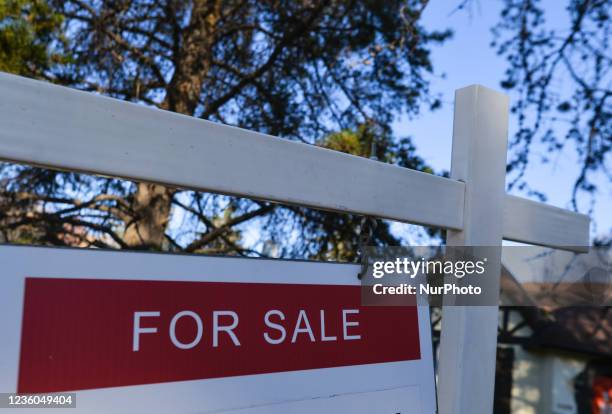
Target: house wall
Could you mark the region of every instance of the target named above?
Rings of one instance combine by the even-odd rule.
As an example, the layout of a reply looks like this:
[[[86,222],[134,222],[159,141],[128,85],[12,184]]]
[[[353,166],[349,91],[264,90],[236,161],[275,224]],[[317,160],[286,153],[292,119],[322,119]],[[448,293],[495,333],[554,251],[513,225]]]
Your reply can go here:
[[[585,369],[587,361],[581,358],[565,356],[554,356],[551,363],[553,372],[552,379],[553,379],[552,390],[552,409],[551,413],[558,414],[577,414],[577,407],[575,397],[574,379]]]
[[[515,414],[577,414],[574,389],[574,378],[585,368],[587,360],[578,356],[555,353],[527,351],[516,345],[513,378],[511,412]]]

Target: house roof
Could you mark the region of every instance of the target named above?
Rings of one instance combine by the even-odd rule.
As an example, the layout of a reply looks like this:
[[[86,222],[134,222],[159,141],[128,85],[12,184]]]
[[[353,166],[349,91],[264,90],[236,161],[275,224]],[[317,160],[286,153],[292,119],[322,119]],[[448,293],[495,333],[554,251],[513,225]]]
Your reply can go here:
[[[500,305],[521,305],[516,307],[533,332],[531,336],[525,343],[526,348],[552,348],[560,350],[596,355],[601,357],[612,358],[612,307],[579,306],[565,307],[554,307],[539,298],[542,286],[531,284],[520,284],[507,269],[503,266],[501,280],[502,299]],[[557,295],[554,299],[562,299]]]
[[[612,307],[570,307],[568,308],[560,308],[553,311],[539,311],[530,324],[533,334],[527,343],[526,347],[553,348],[573,352],[583,353],[605,357],[612,358]]]

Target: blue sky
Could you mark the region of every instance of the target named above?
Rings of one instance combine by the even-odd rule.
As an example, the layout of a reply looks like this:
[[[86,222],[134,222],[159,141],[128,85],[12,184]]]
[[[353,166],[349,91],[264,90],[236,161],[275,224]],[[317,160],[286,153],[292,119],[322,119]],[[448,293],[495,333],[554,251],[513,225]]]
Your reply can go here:
[[[487,87],[499,90],[506,66],[504,58],[496,55],[495,50],[489,45],[493,38],[490,29],[498,21],[501,8],[501,1],[475,1],[470,11],[453,11],[459,2],[454,0],[431,0],[424,13],[423,23],[427,29],[443,29],[449,27],[454,30],[454,37],[441,46],[434,49],[432,56],[434,68],[438,75],[431,82],[432,91],[443,93],[443,108],[433,112],[424,110],[416,119],[403,119],[395,123],[396,133],[401,136],[411,135],[417,147],[418,154],[437,170],[450,169],[453,109],[453,95],[455,90],[471,84],[481,84]],[[548,198],[547,203],[564,208],[570,208],[572,186],[578,173],[578,159],[573,149],[569,147],[551,163],[542,164],[536,157],[528,168],[526,179],[534,189],[544,192]],[[595,224],[591,230],[591,236],[609,234],[612,229],[612,187],[607,177],[601,174],[595,182],[600,186],[593,214]],[[567,27],[567,14],[557,1],[543,1],[546,8],[548,24],[554,27]],[[516,130],[516,119],[510,117],[510,135]],[[585,202],[578,206],[585,212],[589,209]]]

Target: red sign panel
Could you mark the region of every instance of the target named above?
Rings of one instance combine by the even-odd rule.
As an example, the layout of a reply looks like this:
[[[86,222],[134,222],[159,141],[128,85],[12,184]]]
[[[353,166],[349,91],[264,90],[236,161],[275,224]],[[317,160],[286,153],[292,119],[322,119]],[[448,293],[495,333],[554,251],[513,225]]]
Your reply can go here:
[[[246,283],[41,278],[26,278],[18,388],[21,393],[55,392],[291,371],[420,359],[417,307],[360,307],[360,286]]]

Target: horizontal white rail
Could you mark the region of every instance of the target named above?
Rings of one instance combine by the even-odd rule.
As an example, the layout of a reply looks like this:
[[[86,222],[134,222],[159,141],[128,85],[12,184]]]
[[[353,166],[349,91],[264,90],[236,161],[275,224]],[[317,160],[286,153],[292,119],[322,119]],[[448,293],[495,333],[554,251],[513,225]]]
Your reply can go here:
[[[588,250],[590,221],[588,216],[530,200],[514,196],[506,195],[503,208],[503,231],[504,239],[526,243],[566,249],[581,252]]]
[[[301,143],[294,142],[161,110],[7,74],[0,73],[0,159],[49,167],[159,183],[179,187],[306,206],[334,211],[362,214],[400,221],[451,229],[462,229],[465,185],[461,182]],[[536,244],[560,246],[588,246],[588,218],[540,204],[507,196],[505,204],[504,236],[509,239]],[[563,224],[566,230],[560,230],[557,224]],[[552,218],[549,211],[558,213]]]
[[[461,209],[456,207],[463,205],[464,184],[439,177],[314,146],[290,141],[169,112],[23,78],[2,74],[0,78],[0,158],[45,166],[154,182],[175,186],[332,210],[364,214],[402,221],[451,228],[461,228]]]

